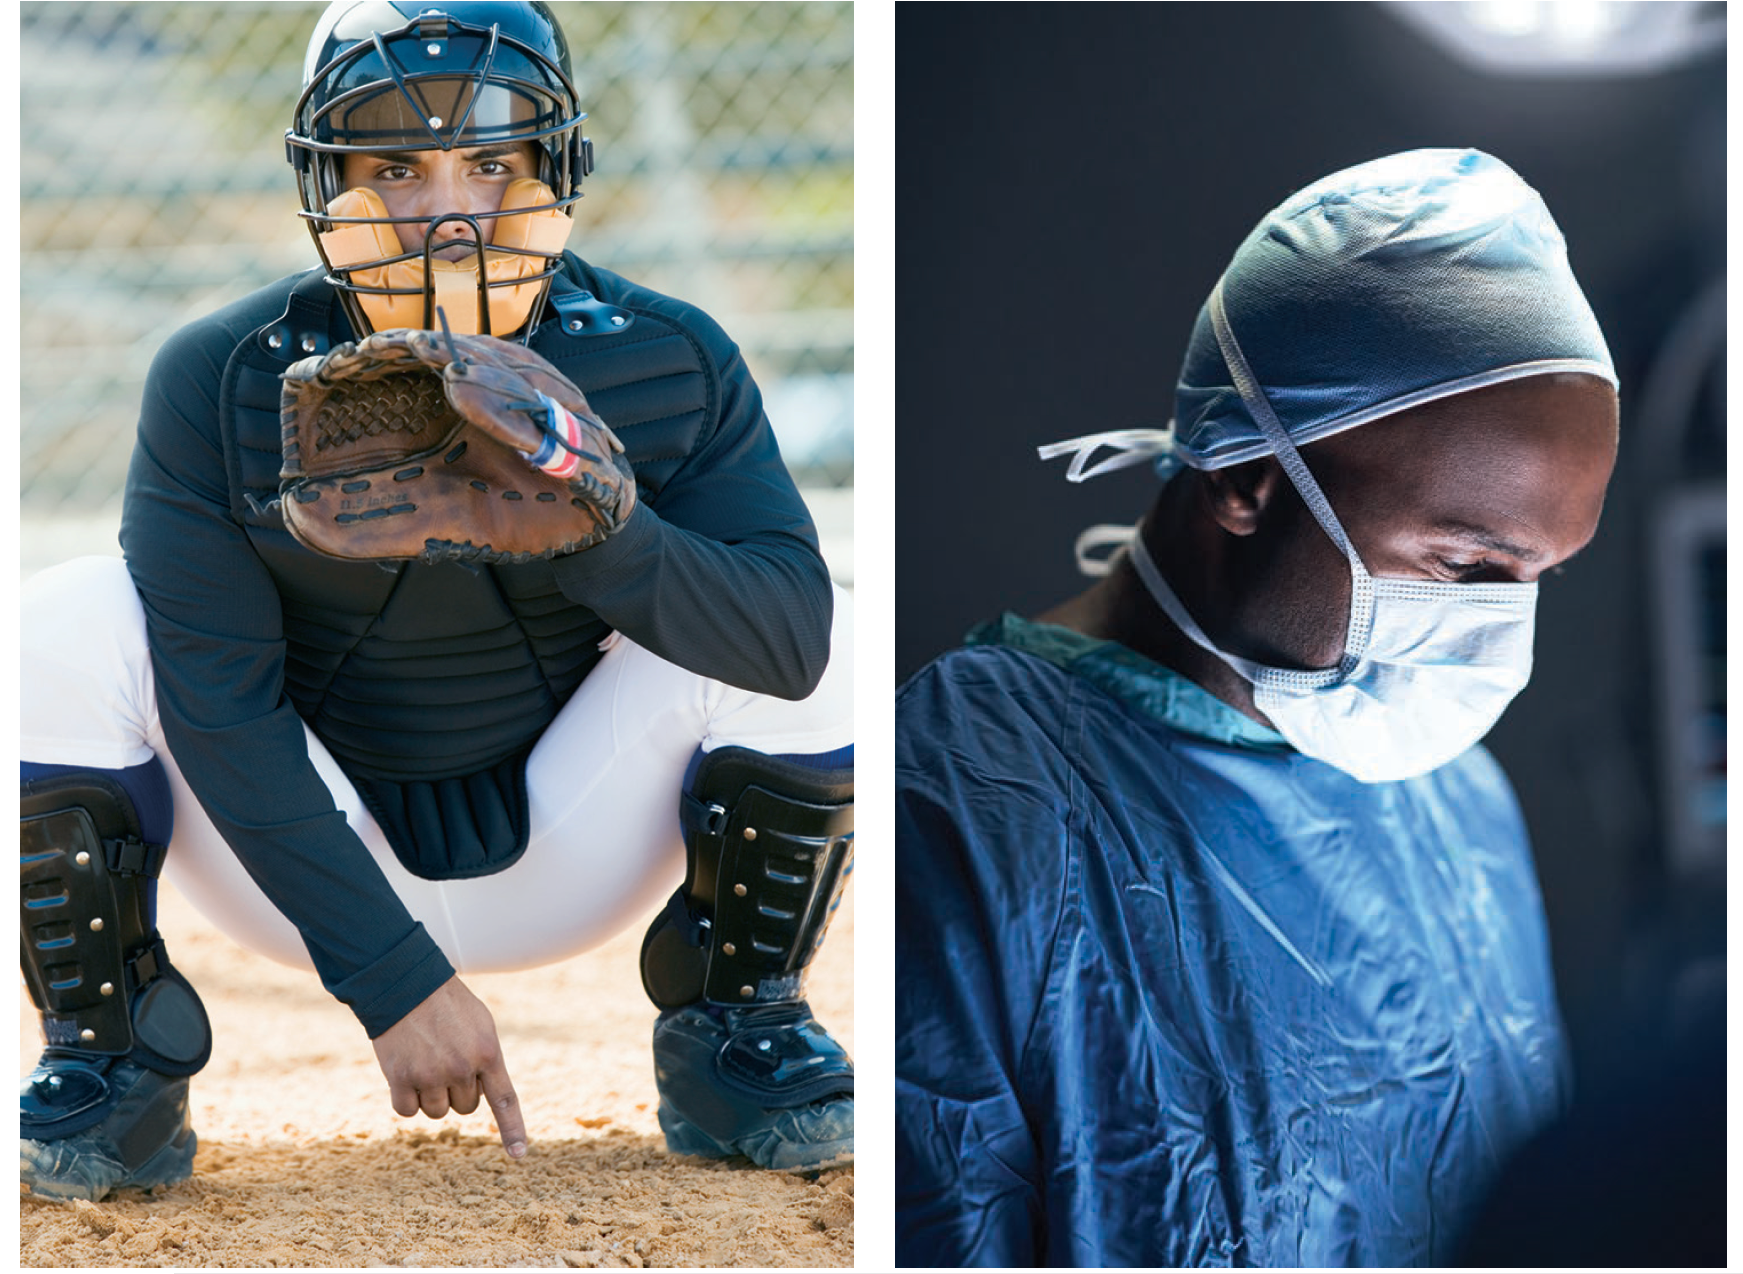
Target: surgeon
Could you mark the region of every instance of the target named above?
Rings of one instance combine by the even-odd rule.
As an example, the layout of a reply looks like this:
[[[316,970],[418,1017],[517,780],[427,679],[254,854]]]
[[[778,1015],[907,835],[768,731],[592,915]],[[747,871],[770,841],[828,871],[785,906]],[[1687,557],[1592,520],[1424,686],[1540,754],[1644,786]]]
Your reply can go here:
[[[1507,1154],[1561,1111],[1570,1090],[1542,908],[1522,818],[1505,776],[1479,741],[1529,677],[1538,584],[1594,535],[1617,448],[1616,376],[1599,327],[1569,268],[1564,241],[1539,196],[1505,164],[1476,150],[1419,150],[1339,171],[1286,199],[1245,239],[1199,314],[1179,377],[1170,429],[1090,435],[1042,451],[1071,457],[1071,478],[1150,461],[1165,481],[1137,528],[1091,530],[1078,547],[1100,581],[1041,616],[994,619],[912,679],[898,695],[898,1261],[904,1265],[1377,1266],[1448,1263]]]

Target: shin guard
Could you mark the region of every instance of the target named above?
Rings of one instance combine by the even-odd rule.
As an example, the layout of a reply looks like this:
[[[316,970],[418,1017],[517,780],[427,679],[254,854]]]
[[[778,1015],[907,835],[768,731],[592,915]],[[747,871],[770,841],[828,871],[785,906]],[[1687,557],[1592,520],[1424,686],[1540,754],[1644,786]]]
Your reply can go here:
[[[98,1199],[117,1185],[148,1185],[181,1178],[190,1171],[195,1138],[187,1122],[187,1079],[210,1058],[211,1033],[203,1006],[187,981],[171,966],[150,914],[148,887],[161,870],[166,846],[146,842],[126,789],[101,772],[80,772],[27,781],[21,791],[21,939],[23,971],[48,1047],[21,1091],[22,1172],[35,1193]]]
[[[804,972],[820,946],[852,865],[852,770],[819,771],[737,747],[708,752],[683,800],[681,818],[688,855],[687,881],[648,930],[640,958],[644,987],[662,1013],[655,1030],[655,1060],[661,1095],[660,1119],[673,1151],[713,1155],[746,1154],[765,1167],[808,1169],[852,1154],[852,1060],[816,1021],[804,999]]]

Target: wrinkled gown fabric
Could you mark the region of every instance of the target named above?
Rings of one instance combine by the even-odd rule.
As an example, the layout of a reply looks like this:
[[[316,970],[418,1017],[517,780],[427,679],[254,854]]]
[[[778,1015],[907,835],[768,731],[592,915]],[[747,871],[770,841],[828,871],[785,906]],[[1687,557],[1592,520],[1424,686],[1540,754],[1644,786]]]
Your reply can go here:
[[[1366,785],[1307,757],[1180,677],[1122,647],[1005,616],[917,674],[898,696],[896,768],[898,857],[897,1258],[902,1265],[1410,1265],[1446,1262],[1506,1155],[1565,1105],[1568,1075],[1538,887],[1518,806],[1497,763],[1480,747],[1420,779]]]

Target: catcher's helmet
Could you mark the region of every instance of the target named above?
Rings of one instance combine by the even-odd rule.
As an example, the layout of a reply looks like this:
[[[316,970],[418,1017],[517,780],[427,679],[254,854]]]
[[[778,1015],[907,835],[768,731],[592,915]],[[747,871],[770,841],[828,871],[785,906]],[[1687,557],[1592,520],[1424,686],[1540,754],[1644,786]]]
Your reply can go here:
[[[303,211],[329,274],[359,334],[385,326],[433,327],[438,302],[461,330],[507,334],[521,325],[554,273],[584,175],[592,170],[591,144],[584,136],[566,39],[545,3],[444,2],[440,0],[336,0],[323,15],[310,40],[293,126],[286,133],[287,156],[297,174]],[[499,212],[453,214],[479,232],[479,221],[497,219],[495,241],[483,257],[455,263],[401,250],[394,224],[429,221],[428,217],[389,217],[372,191],[343,191],[340,177],[344,155],[476,147],[504,142],[532,142],[539,152],[540,182],[516,182]]]

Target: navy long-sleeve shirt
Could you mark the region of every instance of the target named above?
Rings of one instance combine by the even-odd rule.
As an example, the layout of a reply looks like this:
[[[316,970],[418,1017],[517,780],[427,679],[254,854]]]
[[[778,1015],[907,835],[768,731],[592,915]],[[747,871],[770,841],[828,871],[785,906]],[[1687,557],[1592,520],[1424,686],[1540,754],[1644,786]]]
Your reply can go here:
[[[559,290],[583,289],[634,317],[624,331],[583,341],[546,322],[531,344],[578,384],[623,441],[638,478],[638,507],[617,536],[585,552],[516,567],[351,563],[322,558],[294,542],[271,503],[279,468],[275,374],[248,344],[283,315],[297,278],[284,280],[174,334],[158,353],[147,383],[123,510],[122,545],[146,613],[164,736],[193,792],[266,896],[298,927],[324,983],[376,1037],[453,975],[447,959],[399,901],[311,765],[302,728],[306,721],[354,781],[408,865],[429,875],[470,876],[502,867],[473,842],[501,842],[531,746],[601,656],[597,642],[614,628],[672,663],[740,687],[793,699],[810,693],[827,663],[832,594],[810,519],[782,462],[757,389],[735,346],[703,312],[567,256]],[[327,340],[351,338],[340,306],[327,306]],[[469,825],[443,844],[455,821]]]

